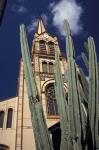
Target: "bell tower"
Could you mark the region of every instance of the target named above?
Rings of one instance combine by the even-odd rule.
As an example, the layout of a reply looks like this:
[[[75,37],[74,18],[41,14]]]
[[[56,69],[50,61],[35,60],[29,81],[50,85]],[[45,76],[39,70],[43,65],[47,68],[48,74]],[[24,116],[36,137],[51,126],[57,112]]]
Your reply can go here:
[[[66,61],[64,57],[62,57],[59,46],[57,37],[56,36],[52,36],[47,32],[42,18],[40,18],[38,22],[37,32],[35,33],[33,41],[32,50],[32,57],[33,71],[34,69],[37,84],[39,93],[41,97],[45,116],[46,118],[48,127],[50,127],[57,123],[59,121],[59,117],[58,113],[56,100],[55,98],[54,81],[55,83],[54,76],[54,72],[55,54],[56,49],[60,55],[61,68],[62,74],[64,74],[64,70],[66,65]]]

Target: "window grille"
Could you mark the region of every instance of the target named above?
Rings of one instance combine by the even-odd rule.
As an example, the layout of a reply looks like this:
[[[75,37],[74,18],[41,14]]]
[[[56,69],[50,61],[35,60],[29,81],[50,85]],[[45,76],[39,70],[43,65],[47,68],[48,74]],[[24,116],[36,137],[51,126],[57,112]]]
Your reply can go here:
[[[55,54],[54,43],[52,42],[48,42],[48,46],[49,48],[50,54]]]
[[[54,65],[51,61],[49,64],[49,73],[54,73]]]
[[[54,116],[58,115],[58,111],[57,104],[55,96],[55,93],[54,84],[51,84],[47,87],[46,92],[47,106],[47,112],[49,116]]]
[[[45,62],[42,62],[42,72],[47,73],[48,71],[47,66],[47,62],[43,61]]]
[[[46,49],[46,45],[45,41],[41,40],[42,41],[39,41],[40,52],[46,54],[47,53]]]

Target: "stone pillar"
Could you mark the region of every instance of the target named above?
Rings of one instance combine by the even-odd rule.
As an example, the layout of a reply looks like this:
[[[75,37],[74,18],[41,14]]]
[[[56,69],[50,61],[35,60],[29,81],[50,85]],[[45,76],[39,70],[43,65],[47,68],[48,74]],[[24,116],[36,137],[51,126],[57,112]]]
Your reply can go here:
[[[23,86],[24,82],[23,83],[24,79],[24,76],[23,71],[24,73],[23,68],[23,63],[21,60],[20,68],[19,81],[18,96],[18,100],[17,115],[17,119],[16,134],[16,141],[15,150],[22,150],[22,135],[23,123],[22,119],[23,121],[23,90],[24,84]]]

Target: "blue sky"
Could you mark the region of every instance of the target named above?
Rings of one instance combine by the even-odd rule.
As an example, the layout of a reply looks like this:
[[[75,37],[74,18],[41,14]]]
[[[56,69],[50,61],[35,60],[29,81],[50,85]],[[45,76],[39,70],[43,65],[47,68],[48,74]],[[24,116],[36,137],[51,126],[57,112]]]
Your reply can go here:
[[[99,41],[98,43],[99,35],[99,2],[98,0],[40,0],[8,0],[2,24],[0,28],[0,82],[0,98],[1,100],[6,99],[10,97],[16,96],[17,92],[17,87],[19,70],[19,66],[21,55],[20,45],[19,34],[19,26],[22,22],[26,25],[27,33],[30,49],[31,49],[34,32],[36,31],[37,21],[40,16],[44,18],[47,31],[51,34],[53,35],[57,35],[58,37],[60,46],[63,52],[65,52],[65,42],[64,37],[63,22],[65,18],[68,20],[71,28],[75,44],[76,56],[77,58],[84,49],[83,43],[86,41],[89,35],[93,36],[95,40],[97,49],[97,53],[99,56]]]

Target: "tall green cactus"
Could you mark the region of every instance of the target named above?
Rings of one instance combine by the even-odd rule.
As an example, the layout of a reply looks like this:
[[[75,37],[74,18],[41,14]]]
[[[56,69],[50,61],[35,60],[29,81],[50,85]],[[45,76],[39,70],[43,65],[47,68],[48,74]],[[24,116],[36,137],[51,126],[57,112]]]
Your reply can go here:
[[[88,103],[89,93],[89,85],[85,75],[82,69],[82,68],[79,67],[79,75],[81,80],[81,84],[83,89],[83,91],[85,95],[85,99],[86,103]],[[89,67],[88,66],[88,68],[89,68]]]
[[[66,51],[67,55],[68,71],[68,103],[69,107],[70,123],[70,135],[73,142],[74,143],[73,148],[76,149],[84,149],[85,145],[85,141],[86,131],[85,127],[86,127],[87,118],[84,105],[83,106],[82,99],[82,94],[81,90],[82,90],[80,83],[78,79],[77,67],[74,56],[75,51],[74,50],[73,39],[72,41],[71,33],[69,27],[69,25],[67,21],[65,21],[65,25],[66,41]],[[83,79],[84,81],[84,78]]]
[[[32,67],[30,57],[28,44],[25,30],[25,26],[24,25],[20,25],[20,36],[21,48],[24,65],[24,67],[26,78],[27,88],[28,92],[29,102],[31,114],[31,118],[34,131],[36,147],[37,150],[53,150],[53,148],[48,131],[45,119],[40,98],[38,94],[38,92],[35,79],[34,76],[34,72],[33,74]]]
[[[99,119],[99,83],[98,70],[98,66],[96,54],[94,39],[91,37],[89,37],[88,40],[89,57],[89,97],[88,110],[89,118],[89,122],[92,138],[93,149],[96,150],[94,149],[98,150],[99,148],[99,136],[98,131],[99,133],[98,129],[99,131],[98,127]]]
[[[74,58],[74,47],[73,42],[70,31],[68,22],[66,20],[65,22],[65,26],[66,42],[66,51],[67,55],[68,69],[68,101],[69,107],[70,123],[70,135],[72,140],[74,144],[75,145],[73,145],[75,149],[81,149],[81,128],[80,113],[79,106],[80,108],[79,103],[79,97],[77,85],[77,73],[76,66]]]
[[[58,106],[58,111],[60,116],[60,120],[61,134],[61,145],[60,150],[70,150],[70,144],[71,146],[70,139],[70,131],[69,120],[69,116],[68,107],[65,94],[63,80],[60,68],[60,62],[59,55],[56,49],[55,54],[55,82],[56,80],[55,84],[56,94],[56,98]]]

